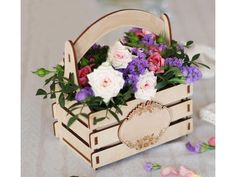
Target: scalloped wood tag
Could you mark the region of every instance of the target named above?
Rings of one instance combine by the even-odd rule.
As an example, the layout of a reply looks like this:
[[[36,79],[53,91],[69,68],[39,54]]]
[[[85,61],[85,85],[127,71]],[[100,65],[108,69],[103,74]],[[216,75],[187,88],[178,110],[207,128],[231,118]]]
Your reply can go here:
[[[158,142],[158,139],[164,134],[166,130],[170,125],[172,117],[170,112],[167,107],[163,106],[160,104],[156,102],[152,101],[146,101],[148,102],[138,104],[128,115],[127,117],[122,123],[119,128],[118,133],[119,138],[121,142],[125,144],[130,148],[135,148],[136,150],[140,150],[145,148]]]

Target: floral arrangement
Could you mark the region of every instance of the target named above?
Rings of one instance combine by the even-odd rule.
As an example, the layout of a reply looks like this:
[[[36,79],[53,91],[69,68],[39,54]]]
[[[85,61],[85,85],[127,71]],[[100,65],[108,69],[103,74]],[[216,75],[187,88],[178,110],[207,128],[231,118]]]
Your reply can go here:
[[[93,111],[106,110],[107,114],[109,111],[119,122],[119,114],[123,114],[119,106],[126,105],[127,102],[133,99],[151,100],[157,91],[178,84],[191,84],[202,78],[202,74],[198,66],[209,67],[197,60],[201,54],[196,54],[190,59],[183,49],[188,48],[192,45],[193,41],[189,41],[185,44],[181,44],[173,40],[170,46],[167,45],[163,35],[157,35],[141,28],[132,28],[130,31],[126,32],[124,36],[111,47],[94,44],[87,52],[79,62],[77,75],[79,84],[75,84],[73,73],[67,78],[64,77],[64,66],[58,65],[52,70],[41,68],[32,73],[42,77],[48,75],[52,75],[44,81],[47,86],[50,82],[50,91],[48,92],[43,89],[38,89],[36,95],[43,95],[46,99],[50,94],[50,98],[56,98],[56,93],[60,94],[58,98],[61,107],[70,112],[72,116],[68,123],[68,127],[77,119],[81,116],[79,115],[88,116],[81,112],[75,116],[72,111],[76,109],[82,109],[86,105]],[[65,100],[72,101],[76,101],[76,103],[65,109]],[[94,124],[107,118],[106,117],[97,118]],[[56,89],[57,84],[61,89]],[[114,112],[111,108],[115,108]]]

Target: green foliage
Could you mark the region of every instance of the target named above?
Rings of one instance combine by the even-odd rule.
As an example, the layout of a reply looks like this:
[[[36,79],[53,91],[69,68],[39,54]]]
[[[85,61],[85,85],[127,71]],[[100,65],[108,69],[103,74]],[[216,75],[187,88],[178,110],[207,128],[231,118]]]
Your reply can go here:
[[[68,128],[69,127],[78,119],[78,115],[75,115],[71,117],[67,123]]]
[[[157,43],[165,43],[165,37],[163,33],[159,35],[157,39]]]
[[[39,68],[39,69],[33,72],[31,73],[33,73],[39,76],[39,77],[43,77],[49,74],[51,71],[47,70],[44,68]]]
[[[187,41],[185,45],[185,47],[189,48],[193,43],[193,41]]]
[[[90,48],[86,53],[82,59],[80,61],[78,67],[81,68],[85,66],[90,65],[90,64],[93,65],[93,68],[97,68],[99,66],[104,62],[108,59],[107,58],[109,47],[107,46],[101,46],[103,47],[94,48]],[[95,59],[90,61],[91,57],[90,59],[91,56]]]
[[[160,90],[169,86],[180,84],[184,84],[185,82],[185,78],[182,74],[179,68],[170,66],[168,66],[164,67],[165,72],[163,73],[165,74],[157,74],[157,82],[156,89],[159,90]]]
[[[127,32],[126,31],[125,36],[127,42],[126,45],[131,47],[142,48],[146,49],[145,45],[140,43],[140,40],[138,36],[133,32]]]

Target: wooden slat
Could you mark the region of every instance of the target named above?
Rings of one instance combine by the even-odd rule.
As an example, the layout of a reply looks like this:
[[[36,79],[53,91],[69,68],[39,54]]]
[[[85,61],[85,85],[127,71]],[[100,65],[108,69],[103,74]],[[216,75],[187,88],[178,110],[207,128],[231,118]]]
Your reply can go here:
[[[155,98],[156,101],[163,105],[167,105],[175,102],[180,100],[191,96],[193,91],[193,86],[191,85],[181,84],[176,86],[157,92]]]
[[[73,131],[89,144],[90,143],[89,139],[89,135],[91,132],[89,128],[88,128],[80,122],[77,119],[70,127],[71,130]],[[66,125],[67,125],[68,120],[70,119],[71,115],[67,115],[67,113],[59,106],[61,105],[55,104],[53,105],[54,115],[58,120]]]
[[[192,122],[193,124],[192,119],[189,119],[185,121],[174,125],[168,128],[165,134],[163,134],[158,141],[158,143],[141,150],[132,149],[123,144],[120,144],[118,145],[102,151],[98,152],[92,154],[92,160],[93,168],[95,169],[111,163],[127,157],[138,153],[151,148],[159,145],[177,138],[183,136],[192,132],[193,129]],[[99,158],[99,162],[95,160]]]
[[[83,143],[71,133],[65,128],[62,126],[60,126],[61,132],[60,136],[62,137],[62,141],[72,148],[77,151],[80,155],[81,156],[84,158],[86,158],[90,160],[91,155],[92,151],[90,148]]]
[[[120,125],[116,125],[116,126],[99,131],[90,135],[91,143],[91,148],[94,149],[98,149],[102,147],[116,143],[120,141],[118,137],[118,129]],[[172,114],[172,122],[176,121],[179,119],[192,115],[192,100],[188,100],[173,106],[172,106],[169,108]],[[188,107],[190,107],[189,111],[188,108]]]
[[[169,105],[172,103],[176,103],[176,102],[191,96],[193,91],[193,89],[192,85],[188,85],[182,84],[157,92],[154,101],[156,101],[162,104],[163,105]],[[95,126],[93,123],[95,118],[100,118],[105,116],[106,115],[106,111],[102,110],[104,111],[101,111],[90,114],[89,119],[89,126],[91,130],[98,129],[96,130],[111,126],[115,124],[117,124],[117,120],[109,113],[108,112],[108,117],[111,119],[106,119],[100,122],[98,122]],[[120,120],[121,120],[125,119],[128,113],[140,103],[143,101],[137,99],[135,100],[133,100],[127,103],[128,106],[122,106],[121,109],[123,111],[123,115],[119,115]]]

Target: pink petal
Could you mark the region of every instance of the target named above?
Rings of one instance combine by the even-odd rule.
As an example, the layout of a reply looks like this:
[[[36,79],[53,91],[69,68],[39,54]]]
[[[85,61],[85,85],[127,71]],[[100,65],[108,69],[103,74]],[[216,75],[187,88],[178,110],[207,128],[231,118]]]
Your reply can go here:
[[[194,173],[192,171],[188,169],[184,166],[180,166],[179,171],[180,176],[185,177],[192,177],[188,175],[191,175],[189,174],[194,175]]]
[[[169,175],[173,175],[177,176],[178,174],[177,170],[173,167],[169,166],[170,167],[166,167],[161,170],[161,176],[166,177],[171,176]]]
[[[215,137],[211,137],[208,141],[208,144],[212,146],[215,146]]]

